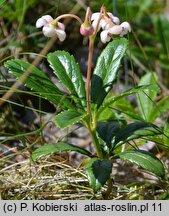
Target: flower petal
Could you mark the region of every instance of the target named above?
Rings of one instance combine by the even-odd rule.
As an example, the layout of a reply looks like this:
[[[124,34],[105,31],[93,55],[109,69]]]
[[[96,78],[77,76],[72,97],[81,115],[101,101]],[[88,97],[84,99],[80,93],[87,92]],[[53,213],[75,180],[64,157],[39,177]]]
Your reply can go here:
[[[112,14],[113,13],[108,12],[107,14],[108,14],[111,20],[114,24],[119,25],[120,23],[120,19]]]
[[[112,35],[120,35],[122,33],[123,29],[120,25],[117,25],[113,26],[113,27],[109,29],[109,33]]]
[[[40,18],[42,18],[47,22],[49,23],[53,21],[53,18],[49,15],[45,15]]]
[[[46,20],[42,19],[44,18],[39,18],[36,22],[36,28],[41,28],[41,27],[46,25],[47,24]]]
[[[107,12],[108,16],[111,18],[114,16],[111,12]]]
[[[56,29],[55,31],[58,37],[61,42],[65,40],[66,36],[66,34],[64,30],[60,29]]]
[[[52,27],[48,26],[44,26],[42,30],[43,30],[43,34],[47,37],[52,37],[57,36],[56,30]]]
[[[42,26],[46,26],[47,25],[54,20],[53,19],[50,15],[46,15],[44,16],[43,16],[36,21],[36,28],[41,28]]]
[[[110,18],[102,18],[100,22],[100,25],[103,30],[107,30],[109,27],[109,20],[108,19]]]
[[[63,30],[65,30],[65,25],[63,23],[59,22],[57,22],[58,27]]]
[[[120,23],[120,19],[118,17],[112,16],[114,17],[111,17],[112,22],[117,25],[121,24]]]
[[[122,36],[128,33],[129,32],[131,32],[131,27],[129,23],[128,22],[124,22],[119,25],[123,28],[123,30],[120,36]]]
[[[110,41],[111,39],[112,38],[108,35],[109,31],[110,30],[105,30],[101,32],[100,36],[102,43],[105,43]]]
[[[97,13],[93,13],[91,17],[91,21],[96,20],[98,20],[100,16],[100,12],[95,12]]]
[[[98,19],[97,19],[93,21],[92,24],[94,30],[96,30],[97,22],[98,24]],[[98,27],[98,32],[100,30],[101,26],[100,24]]]

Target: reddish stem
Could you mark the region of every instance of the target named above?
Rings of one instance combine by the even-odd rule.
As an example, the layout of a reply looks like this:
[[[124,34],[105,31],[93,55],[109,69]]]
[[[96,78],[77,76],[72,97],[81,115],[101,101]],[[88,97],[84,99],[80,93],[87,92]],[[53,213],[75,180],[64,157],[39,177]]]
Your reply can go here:
[[[100,17],[99,17],[95,31],[89,38],[89,49],[88,60],[87,75],[86,90],[87,107],[87,113],[88,111],[89,115],[91,115],[90,104],[90,85],[91,75],[92,63],[93,55],[94,45],[94,41],[98,31],[100,20],[101,22],[102,16],[103,6],[100,11]]]
[[[92,67],[93,51],[94,45],[94,41],[93,37],[90,37],[89,40],[89,49],[88,60],[87,75],[86,90],[87,107],[87,111],[90,115],[91,112],[90,107],[90,84]]]
[[[82,20],[77,16],[73,14],[64,14],[59,16],[53,21],[57,22],[61,19],[66,18],[73,18],[77,20],[80,24],[82,24]]]

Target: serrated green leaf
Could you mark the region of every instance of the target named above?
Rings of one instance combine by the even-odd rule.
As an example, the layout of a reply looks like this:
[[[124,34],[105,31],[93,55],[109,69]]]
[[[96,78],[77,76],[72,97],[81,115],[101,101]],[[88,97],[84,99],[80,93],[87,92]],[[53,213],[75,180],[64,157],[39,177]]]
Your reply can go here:
[[[154,106],[154,102],[157,95],[159,91],[159,88],[155,89],[157,90],[149,90],[149,89],[142,91],[144,92],[139,92],[137,95],[137,100],[138,106],[142,116],[145,121],[150,122],[150,118],[151,112]],[[139,85],[152,84],[157,84],[157,77],[155,73],[147,73],[146,75],[142,77],[139,83]]]
[[[127,39],[123,38],[119,39],[117,39],[110,42],[107,46],[102,52],[98,59],[91,81],[91,101],[99,108],[103,101],[106,96],[111,89],[117,77],[120,64],[121,60],[124,55],[128,45],[128,43]]]
[[[59,142],[55,144],[46,144],[42,146],[35,150],[32,154],[32,160],[36,160],[42,157],[44,157],[48,155],[55,154],[60,152],[71,151],[75,151],[82,154],[90,157],[91,155],[92,154],[88,151],[77,146],[72,145],[67,143],[61,142]]]
[[[165,170],[163,165],[161,161],[152,154],[149,153],[149,152],[141,150],[135,150],[131,151],[126,151],[121,153],[115,156],[122,158],[124,160],[126,160],[136,164],[139,166],[140,166],[146,170],[154,174],[159,177],[164,178],[165,174]]]
[[[158,134],[162,134],[162,133],[161,129],[154,125],[149,123],[143,122],[136,122],[129,124],[125,127],[120,130],[119,131],[116,135],[114,141],[115,142],[112,142],[113,147],[116,148],[123,144],[135,139],[143,137],[153,136]]]
[[[57,52],[49,53],[47,57],[48,61],[49,62],[51,67],[54,71],[55,75],[59,78],[60,82],[67,88],[70,93],[70,94],[75,101],[80,105],[81,105],[85,106],[86,102],[85,96],[86,98],[85,89],[85,85],[80,72],[79,66],[75,61],[74,57],[72,56],[68,53],[64,51],[55,51]]]
[[[85,166],[86,173],[89,181],[89,183],[94,191],[95,192],[97,192],[106,182],[110,177],[110,176],[112,169],[112,162],[110,160],[104,159],[103,160],[95,158],[92,158]]]
[[[24,84],[28,87],[32,89],[38,93],[39,95],[53,103],[59,106],[64,109],[71,108],[72,106],[71,102],[66,98],[63,94],[47,76],[40,70],[34,66],[29,63],[22,60],[10,60],[6,62],[5,63],[5,67],[8,68],[9,72],[11,72],[16,78],[20,78],[26,70],[31,67],[32,68],[31,73],[24,81]]]
[[[105,101],[101,107],[99,109],[97,113],[97,117],[101,116],[100,115],[106,108],[111,106],[112,107],[115,102],[123,98],[132,94],[137,94],[135,93],[141,92],[145,90],[153,91],[157,91],[159,89],[157,85],[149,84],[151,85],[148,85],[138,86],[128,90],[127,91],[120,94],[116,96],[110,97],[107,99],[105,99]],[[141,121],[141,116],[140,119]]]
[[[57,125],[61,128],[65,128],[78,122],[84,118],[87,114],[88,113],[78,113],[78,111],[76,110],[66,110],[68,111],[64,111],[57,115],[55,121]]]

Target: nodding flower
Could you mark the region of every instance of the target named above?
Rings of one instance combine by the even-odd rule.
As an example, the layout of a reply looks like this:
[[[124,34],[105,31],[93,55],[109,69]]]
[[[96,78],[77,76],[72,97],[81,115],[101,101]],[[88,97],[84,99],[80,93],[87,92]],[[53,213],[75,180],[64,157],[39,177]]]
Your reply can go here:
[[[123,37],[125,35],[129,32],[131,32],[131,27],[129,23],[128,22],[124,22],[120,24],[120,22],[119,18],[115,16],[111,13],[106,11],[106,10],[104,7],[102,12],[93,13],[91,17],[92,25],[95,30],[96,30],[97,26],[98,26],[97,32],[98,31],[101,29],[102,29],[100,36],[102,43],[104,43],[108,42],[113,38],[119,37]],[[100,19],[100,23],[99,20],[99,18]],[[99,25],[98,24],[99,21]]]
[[[115,25],[110,28],[106,30],[103,30],[100,35],[101,39],[102,42],[104,43],[108,42],[113,38],[119,37],[123,37],[125,35],[129,32],[131,32],[131,27],[129,23],[128,22],[124,22],[119,25]]]
[[[102,16],[100,21],[98,30],[100,30],[101,27],[104,30],[108,29],[110,25],[118,25],[120,22],[119,18],[114,16],[112,13],[108,12],[108,13],[105,14],[107,15],[103,14],[101,16]],[[95,30],[96,28],[98,20],[99,22],[100,14],[100,12],[95,12],[97,13],[93,13],[91,17],[92,25]]]
[[[122,36],[128,33],[129,32],[131,32],[131,27],[129,23],[125,21],[126,22],[121,23],[120,26],[122,27],[122,31],[120,35],[121,36]]]
[[[65,14],[61,15],[55,19],[54,19],[49,15],[42,16],[42,17],[37,20],[36,25],[37,29],[42,27],[43,34],[47,37],[58,37],[58,38],[61,42],[65,40],[66,36],[65,30],[65,26],[63,23],[59,22],[60,19],[65,18],[74,18],[79,21],[80,25],[80,31],[81,35],[86,36],[91,36],[95,37],[97,33],[101,28],[102,30],[100,36],[102,43],[104,43],[108,42],[112,39],[118,37],[122,37],[128,33],[129,32],[131,32],[131,27],[129,23],[125,21],[120,24],[120,22],[119,18],[115,16],[111,13],[106,11],[106,7],[102,6],[100,12],[97,12],[92,14],[90,9],[88,6],[86,13],[85,19],[84,22],[77,16],[73,14]]]
[[[36,26],[37,28],[41,28],[42,27],[43,34],[47,37],[58,37],[58,38],[61,42],[65,40],[66,37],[65,28],[64,24],[60,22],[56,22],[50,15],[46,15],[44,16],[43,16],[36,21]]]

